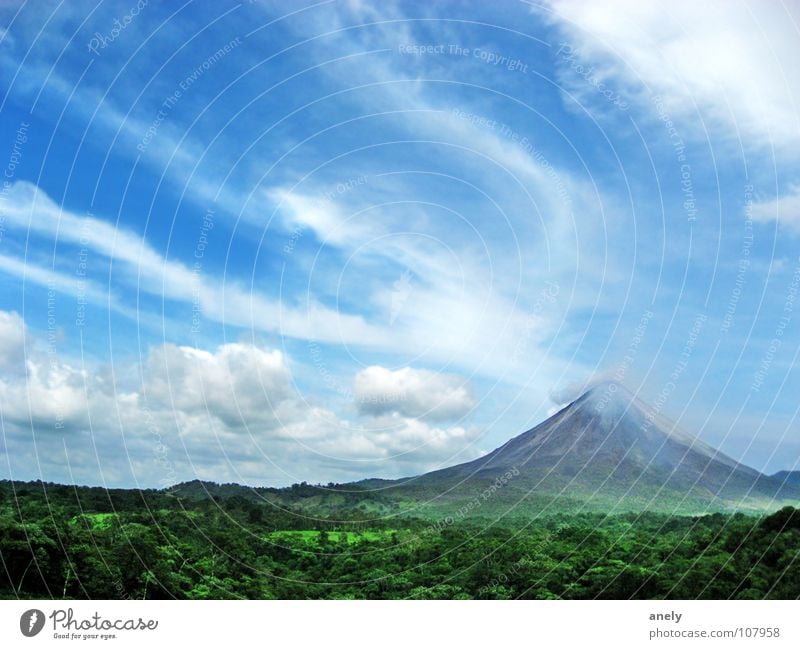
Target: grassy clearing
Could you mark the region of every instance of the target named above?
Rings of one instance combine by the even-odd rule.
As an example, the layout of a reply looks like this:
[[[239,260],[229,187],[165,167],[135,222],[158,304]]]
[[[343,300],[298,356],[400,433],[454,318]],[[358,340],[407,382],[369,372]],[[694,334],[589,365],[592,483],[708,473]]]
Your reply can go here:
[[[90,523],[92,530],[104,530],[111,527],[117,515],[114,513],[86,513],[78,516],[74,516],[71,520],[72,523],[78,523],[82,520],[88,521]]]
[[[315,530],[281,530],[269,534],[265,538],[268,542],[291,547],[301,545],[312,547],[320,547],[323,532]],[[339,544],[344,543],[351,545],[361,542],[376,542],[390,537],[396,530],[373,530],[364,532],[336,531],[327,532],[328,543]]]

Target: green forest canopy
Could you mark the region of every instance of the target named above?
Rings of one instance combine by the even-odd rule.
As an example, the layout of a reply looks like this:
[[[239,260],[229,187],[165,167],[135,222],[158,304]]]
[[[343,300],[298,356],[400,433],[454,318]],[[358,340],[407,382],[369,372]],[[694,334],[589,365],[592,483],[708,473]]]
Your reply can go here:
[[[376,518],[354,507],[328,516],[309,516],[305,510],[240,495],[233,489],[223,495],[187,498],[162,491],[116,490],[4,481],[0,483],[0,595],[5,598],[316,598],[580,598],[685,598],[794,599],[800,596],[800,511],[788,506],[765,517],[718,513],[692,517],[651,513],[606,515],[600,513],[451,520],[432,525],[430,519],[407,516]]]

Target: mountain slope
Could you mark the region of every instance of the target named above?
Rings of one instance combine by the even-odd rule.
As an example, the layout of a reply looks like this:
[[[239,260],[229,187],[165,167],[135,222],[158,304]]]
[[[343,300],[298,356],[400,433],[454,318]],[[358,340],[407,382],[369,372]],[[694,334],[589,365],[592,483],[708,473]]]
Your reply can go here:
[[[792,471],[784,470],[771,475],[771,478],[787,485],[791,485],[800,487],[800,471],[794,470]]]
[[[770,509],[800,496],[798,486],[786,485],[738,462],[677,428],[675,424],[655,413],[618,383],[604,383],[596,386],[538,426],[516,437],[482,458],[396,483],[391,490],[418,498],[425,493],[431,503],[455,503],[505,474],[510,477],[492,495],[493,504],[517,502],[526,511],[532,499],[537,507],[549,498],[569,499],[591,509],[658,510],[704,511],[708,509]]]

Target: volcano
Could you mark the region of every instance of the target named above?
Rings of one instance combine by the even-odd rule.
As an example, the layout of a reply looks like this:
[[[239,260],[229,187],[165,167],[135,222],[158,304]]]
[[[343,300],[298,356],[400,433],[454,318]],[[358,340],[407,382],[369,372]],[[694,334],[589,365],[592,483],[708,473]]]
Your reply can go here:
[[[549,500],[570,501],[588,509],[696,511],[723,510],[767,510],[800,500],[800,485],[768,476],[735,460],[684,431],[643,402],[618,383],[608,382],[596,385],[574,401],[540,424],[479,459],[394,483],[392,487],[418,499],[423,495],[432,503],[453,505],[493,484],[492,505],[512,503],[526,510],[540,507]]]
[[[800,507],[800,471],[783,471],[769,476],[732,458],[685,431],[616,382],[604,382],[593,387],[546,420],[476,460],[400,480],[370,479],[328,487],[301,485],[288,489],[249,488],[211,483],[183,483],[172,491],[189,498],[236,493],[247,499],[268,500],[315,515],[330,516],[339,511],[357,509],[369,515],[407,515],[446,520],[462,517],[499,517],[582,512],[660,512],[685,515],[738,511],[759,514],[789,505]]]

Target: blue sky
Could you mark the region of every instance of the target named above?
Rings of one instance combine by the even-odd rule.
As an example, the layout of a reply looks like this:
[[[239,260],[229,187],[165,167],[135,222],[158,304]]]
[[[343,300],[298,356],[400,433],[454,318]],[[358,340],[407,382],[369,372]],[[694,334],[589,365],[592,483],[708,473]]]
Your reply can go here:
[[[475,457],[537,423],[595,380],[614,377],[682,426],[736,458],[768,472],[795,467],[800,451],[797,430],[799,315],[793,312],[800,281],[800,83],[791,68],[799,53],[797,7],[774,2],[650,3],[595,2],[411,3],[141,3],[6,3],[0,11],[0,162],[4,167],[0,236],[0,476],[111,485],[161,485],[192,478],[274,485],[410,475]]]

